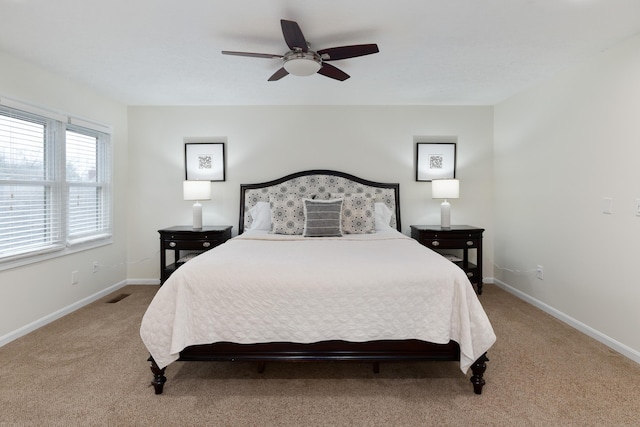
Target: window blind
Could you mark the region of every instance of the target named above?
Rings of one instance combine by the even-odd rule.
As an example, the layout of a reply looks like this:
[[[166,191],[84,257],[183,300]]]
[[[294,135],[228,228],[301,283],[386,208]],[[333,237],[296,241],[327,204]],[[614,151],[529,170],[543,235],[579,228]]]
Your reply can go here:
[[[67,248],[77,243],[111,237],[111,177],[110,134],[67,123],[56,118],[52,118],[10,107],[0,105],[0,262]]]
[[[0,112],[0,257],[19,255],[24,253],[58,249],[62,247],[61,230],[61,213],[60,196],[56,179],[56,164],[47,144],[47,138],[54,133],[55,121],[12,109],[3,108]]]
[[[110,234],[110,196],[109,185],[111,177],[108,159],[108,151],[105,147],[106,134],[68,125],[66,133],[66,178],[68,186],[68,238],[70,242],[80,239]]]

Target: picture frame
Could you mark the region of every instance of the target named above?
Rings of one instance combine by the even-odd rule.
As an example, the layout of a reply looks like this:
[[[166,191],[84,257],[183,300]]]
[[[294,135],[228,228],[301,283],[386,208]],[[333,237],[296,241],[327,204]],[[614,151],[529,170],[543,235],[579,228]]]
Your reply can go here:
[[[416,181],[424,181],[429,182],[435,179],[450,179],[455,178],[456,160],[456,143],[419,143],[416,144]]]
[[[221,142],[201,142],[189,143],[185,143],[185,172],[186,180],[225,181],[225,143]]]

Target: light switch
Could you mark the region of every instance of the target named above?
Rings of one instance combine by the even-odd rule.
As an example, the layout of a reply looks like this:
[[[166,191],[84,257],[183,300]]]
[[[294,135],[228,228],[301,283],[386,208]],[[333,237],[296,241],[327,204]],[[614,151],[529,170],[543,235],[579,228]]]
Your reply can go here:
[[[611,198],[605,197],[603,200],[603,213],[606,214],[612,214],[612,209],[613,199]]]
[[[636,199],[636,216],[640,216],[640,199]]]

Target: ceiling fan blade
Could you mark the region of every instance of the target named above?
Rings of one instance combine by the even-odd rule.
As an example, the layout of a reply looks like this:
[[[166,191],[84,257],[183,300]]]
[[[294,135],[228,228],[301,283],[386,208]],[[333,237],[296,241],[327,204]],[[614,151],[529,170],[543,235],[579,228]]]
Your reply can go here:
[[[344,72],[334,66],[329,64],[323,63],[321,69],[317,73],[336,80],[343,81],[351,77]]]
[[[276,81],[288,75],[289,73],[284,68],[281,68],[272,75],[268,80],[269,81]]]
[[[222,51],[222,54],[229,55],[241,56],[252,57],[262,58],[273,59],[282,59],[282,55],[275,54],[253,53],[248,52],[226,51]]]
[[[296,22],[282,19],[281,24],[283,35],[286,43],[291,50],[296,50],[297,47],[304,52],[308,52],[308,44],[299,26]]]
[[[322,57],[323,61],[327,61],[338,60],[362,56],[380,52],[379,51],[377,44],[364,44],[360,45],[343,46],[325,49],[316,52]]]

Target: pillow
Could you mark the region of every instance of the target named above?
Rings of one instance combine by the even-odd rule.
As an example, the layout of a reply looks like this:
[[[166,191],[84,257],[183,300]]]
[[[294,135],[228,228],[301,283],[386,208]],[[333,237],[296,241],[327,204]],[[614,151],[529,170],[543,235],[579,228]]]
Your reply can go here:
[[[329,237],[342,236],[341,221],[343,199],[327,200],[321,200],[303,199],[305,221],[303,235],[305,237]]]
[[[252,222],[249,228],[251,230],[263,230],[270,231],[272,226],[271,216],[271,212],[270,203],[262,201],[256,203],[256,205],[249,210],[249,214],[252,218]]]
[[[383,202],[376,202],[374,207],[375,211],[375,227],[376,231],[386,230],[393,229],[390,225],[393,213],[391,209]]]
[[[302,200],[297,194],[290,194],[278,193],[269,195],[271,216],[271,232],[275,234],[296,235],[302,234],[304,227],[304,214]]]
[[[342,229],[345,234],[358,234],[373,233],[375,229],[374,200],[369,194],[361,193],[355,194],[346,194],[344,198],[343,208]]]

